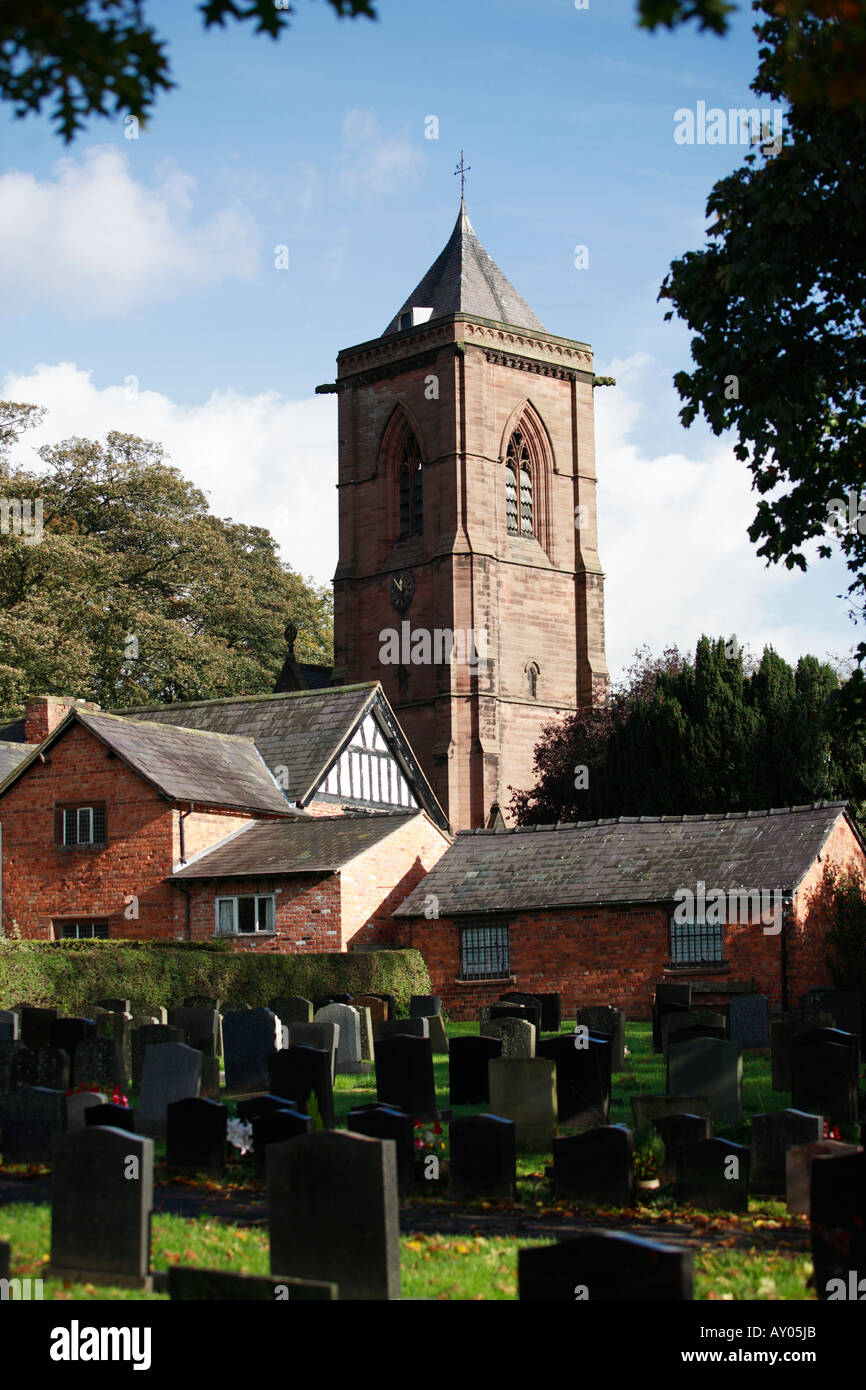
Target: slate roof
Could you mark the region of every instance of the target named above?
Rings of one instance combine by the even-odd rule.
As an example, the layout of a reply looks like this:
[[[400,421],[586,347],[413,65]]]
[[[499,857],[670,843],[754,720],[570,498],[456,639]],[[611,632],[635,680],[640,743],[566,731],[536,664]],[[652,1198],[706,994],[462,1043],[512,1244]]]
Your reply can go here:
[[[201,879],[323,872],[336,870],[422,813],[415,811],[409,813],[364,815],[340,815],[332,817],[310,817],[290,822],[261,822],[248,827],[224,843],[205,852],[171,876],[176,879]]]
[[[344,741],[376,696],[377,684],[373,682],[359,685],[327,688],[321,691],[297,691],[264,696],[241,697],[123,710],[122,716],[131,722],[145,720],[156,723],[242,736],[253,739],[264,761],[272,771],[279,767],[287,768],[285,793],[290,801],[302,800],[313,791]]]
[[[31,746],[21,742],[13,742],[1,741],[0,746],[0,783],[33,751]]]
[[[400,331],[400,315],[413,306],[433,309],[432,319],[453,313],[462,312],[536,331],[546,332],[544,326],[492,259],[479,241],[466,212],[463,201],[452,235],[443,250],[385,330],[382,337]]]
[[[306,814],[293,809],[271,775],[252,739],[185,729],[74,708],[38,749],[28,746],[25,758],[14,771],[21,772],[41,752],[45,753],[77,720],[170,800],[196,802],[228,808],[275,813],[295,817]]]
[[[499,831],[460,831],[451,847],[393,915],[421,917],[427,895],[436,894],[441,916],[599,904],[673,902],[678,889],[689,887],[696,891],[698,881],[727,893],[735,889],[793,891],[810,867],[840,815],[846,813],[846,802],[824,803],[767,811],[674,817],[621,818]]]
[[[4,725],[0,726],[0,741],[8,742],[25,743],[25,719],[21,718]]]

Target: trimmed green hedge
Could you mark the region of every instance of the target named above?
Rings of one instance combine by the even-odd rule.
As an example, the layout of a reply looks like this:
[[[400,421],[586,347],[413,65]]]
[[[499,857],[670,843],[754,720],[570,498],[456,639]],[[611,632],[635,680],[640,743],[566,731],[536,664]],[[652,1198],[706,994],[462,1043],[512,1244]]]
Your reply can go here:
[[[276,995],[296,995],[312,999],[332,993],[390,992],[395,995],[399,1012],[407,1014],[410,995],[431,993],[429,974],[421,954],[415,950],[386,950],[360,953],[286,953],[232,950],[225,942],[186,943],[143,941],[76,941],[44,942],[1,940],[0,945],[0,1008],[8,1008],[21,1001],[57,1009],[70,1016],[102,997],[131,998],[135,1011],[146,1012],[148,1006],[178,1007],[186,996],[202,994],[259,1007]]]

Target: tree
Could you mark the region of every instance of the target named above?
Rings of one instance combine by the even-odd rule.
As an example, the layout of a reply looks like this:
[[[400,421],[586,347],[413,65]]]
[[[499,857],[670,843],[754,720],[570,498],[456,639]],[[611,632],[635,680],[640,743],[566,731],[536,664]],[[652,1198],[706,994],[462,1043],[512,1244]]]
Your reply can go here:
[[[144,121],[159,92],[174,88],[164,44],[144,17],[144,0],[21,0],[5,0],[0,9],[0,98],[13,102],[17,117],[42,110],[43,103],[53,101],[52,119],[67,144],[92,114],[117,117],[125,113]],[[198,6],[206,28],[225,25],[227,19],[255,22],[255,33],[265,33],[278,40],[296,9],[286,0],[206,0]],[[326,0],[339,17],[377,16],[369,0]]]
[[[298,660],[331,663],[331,591],[311,586],[278,559],[273,538],[263,529],[213,517],[203,494],[167,463],[160,445],[112,432],[104,444],[77,438],[38,450],[47,470],[33,475],[20,470],[0,479],[0,506],[6,498],[7,520],[0,538],[0,709],[11,713],[29,692],[73,694],[112,707],[259,693],[271,691],[285,656],[284,628],[290,619],[300,631]],[[18,516],[10,507],[17,498]]]

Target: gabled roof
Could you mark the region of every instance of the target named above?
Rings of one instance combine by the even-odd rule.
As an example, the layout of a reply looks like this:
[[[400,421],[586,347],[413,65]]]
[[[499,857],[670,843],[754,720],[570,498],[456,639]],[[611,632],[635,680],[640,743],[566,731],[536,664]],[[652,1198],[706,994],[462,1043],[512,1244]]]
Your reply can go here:
[[[171,876],[177,880],[325,872],[337,870],[361,853],[383,840],[424,812],[414,811],[402,814],[341,815],[331,817],[310,816],[293,822],[262,822],[249,826],[223,843],[205,852]]]
[[[28,746],[25,758],[0,787],[2,794],[40,755],[44,756],[57,741],[77,722],[84,726],[138,774],[170,800],[199,803],[233,809],[295,817],[302,815],[288,804],[251,739],[132,720],[105,713],[94,713],[75,707],[38,748]]]
[[[31,746],[21,742],[13,742],[1,741],[0,746],[0,784],[33,750]]]
[[[382,337],[400,331],[400,315],[414,306],[433,309],[432,319],[449,314],[462,312],[539,332],[546,332],[544,326],[492,259],[479,241],[466,212],[465,203],[461,200],[460,212],[450,238],[443,250],[385,330]]]
[[[312,796],[366,714],[374,708],[388,734],[392,749],[416,792],[417,799],[438,826],[447,826],[447,820],[410,748],[378,682],[369,682],[357,685],[148,707],[117,712],[130,721],[146,720],[158,723],[244,736],[253,739],[264,761],[279,780],[289,801],[302,804]]]
[[[843,802],[824,803],[767,811],[673,817],[621,818],[499,831],[485,830],[463,831],[420,884],[396,910],[394,916],[422,916],[427,895],[436,894],[440,916],[600,904],[674,902],[678,891],[688,887],[696,893],[699,880],[710,890],[794,891],[814,861],[839,817],[845,814],[857,839],[861,838]]]

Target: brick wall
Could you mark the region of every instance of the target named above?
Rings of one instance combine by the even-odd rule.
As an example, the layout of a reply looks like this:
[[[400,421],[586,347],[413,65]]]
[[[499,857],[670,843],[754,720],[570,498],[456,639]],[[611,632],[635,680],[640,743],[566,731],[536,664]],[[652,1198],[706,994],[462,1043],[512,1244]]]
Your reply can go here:
[[[259,893],[273,893],[275,898],[275,934],[254,937],[246,935],[231,939],[235,949],[250,950],[305,952],[337,951],[341,949],[340,922],[340,877],[338,872],[312,875],[261,877],[244,880],[231,879],[205,883],[190,881],[192,939],[197,940],[212,939],[215,934],[215,897]]]
[[[819,855],[813,863],[795,895],[792,927],[789,936],[789,996],[792,1007],[798,1003],[800,996],[813,986],[834,985],[827,962],[826,932],[835,924],[835,907],[823,890],[824,869],[832,865],[842,872],[854,868],[866,877],[866,857],[844,816],[840,816]]]
[[[408,944],[407,923],[391,915],[448,849],[449,841],[422,812],[382,841],[351,861],[341,871],[342,903],[342,942],[344,947],[396,947]]]

